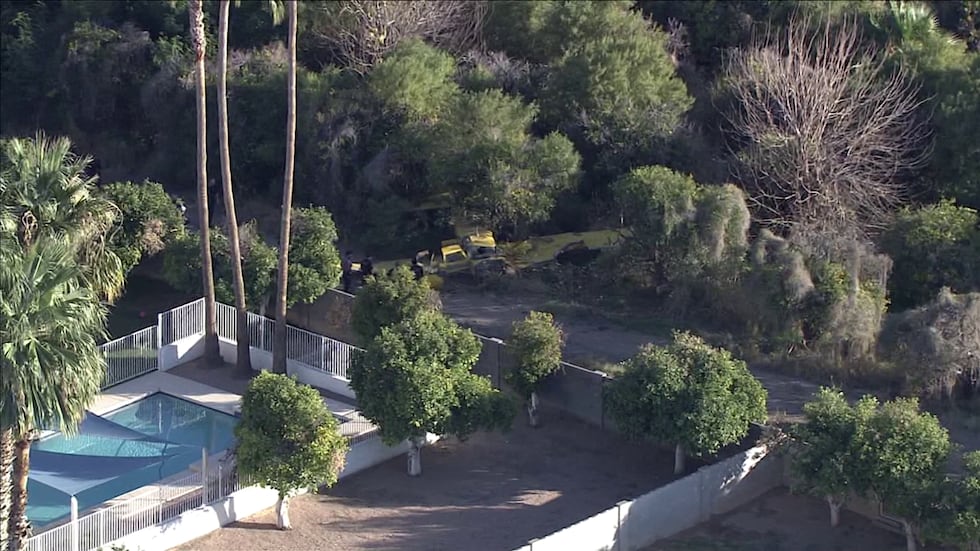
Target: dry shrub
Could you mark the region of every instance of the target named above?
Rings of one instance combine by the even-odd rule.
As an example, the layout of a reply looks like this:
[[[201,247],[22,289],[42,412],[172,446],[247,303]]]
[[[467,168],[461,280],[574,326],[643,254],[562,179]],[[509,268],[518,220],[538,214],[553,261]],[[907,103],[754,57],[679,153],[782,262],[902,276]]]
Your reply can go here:
[[[919,308],[891,316],[882,334],[881,343],[882,354],[889,358],[905,370],[911,389],[932,398],[951,398],[958,384],[968,391],[976,392],[980,378],[980,293],[954,294],[947,288],[943,288],[933,302]]]

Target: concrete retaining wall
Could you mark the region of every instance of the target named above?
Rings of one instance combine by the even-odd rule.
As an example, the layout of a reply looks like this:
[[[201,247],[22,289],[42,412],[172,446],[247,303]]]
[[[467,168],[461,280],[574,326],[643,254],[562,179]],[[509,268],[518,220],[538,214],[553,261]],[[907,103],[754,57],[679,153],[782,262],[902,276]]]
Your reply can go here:
[[[770,453],[766,446],[757,446],[718,463],[703,467],[693,474],[630,501],[625,501],[590,518],[540,539],[533,540],[516,551],[561,551],[572,549],[579,551],[635,551],[709,520],[712,515],[727,512],[752,500],[783,483],[783,458]]]
[[[287,373],[297,378],[301,382],[319,388],[324,389],[349,398],[354,399],[355,395],[347,380],[308,366],[299,361],[287,360]],[[272,354],[254,347],[250,349],[252,366],[255,371],[272,370]],[[237,359],[237,344],[229,339],[219,338],[219,346],[222,360],[233,365]],[[204,353],[202,346],[199,356]]]
[[[202,333],[176,340],[170,344],[162,346],[158,351],[158,369],[161,371],[166,371],[172,368],[199,358],[204,355],[204,335]]]
[[[258,513],[275,505],[279,495],[274,490],[262,488],[245,488],[215,503],[186,512],[171,520],[139,531],[103,547],[108,550],[114,545],[123,545],[130,551],[165,551],[211,533],[226,525]],[[355,444],[348,453],[345,467],[338,477],[342,479],[406,453],[409,446],[407,441],[395,446],[386,446],[378,437]],[[430,443],[437,441],[439,437],[429,434],[426,439]],[[425,451],[423,447],[423,469]]]

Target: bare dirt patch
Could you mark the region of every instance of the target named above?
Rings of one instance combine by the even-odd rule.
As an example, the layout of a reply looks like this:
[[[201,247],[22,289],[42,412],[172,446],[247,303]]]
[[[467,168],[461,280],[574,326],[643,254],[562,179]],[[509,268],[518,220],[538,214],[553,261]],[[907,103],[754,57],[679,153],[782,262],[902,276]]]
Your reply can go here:
[[[829,528],[829,513],[825,503],[807,497],[791,495],[785,488],[774,490],[734,511],[648,547],[645,551],[889,551],[904,551],[905,537],[874,526],[867,519],[849,511],[842,511],[840,525],[834,529]]]
[[[274,512],[269,510],[179,548],[183,551],[284,550],[358,551],[362,550],[437,551],[508,551],[605,510],[621,500],[634,498],[672,480],[672,454],[643,444],[626,442],[617,436],[548,410],[539,429],[527,428],[523,419],[516,419],[514,429],[506,434],[480,434],[461,444],[453,438],[423,449],[423,476],[408,478],[404,455],[345,480],[323,494],[294,498],[290,513],[295,528],[287,533],[274,530]],[[691,462],[692,471],[701,465]]]

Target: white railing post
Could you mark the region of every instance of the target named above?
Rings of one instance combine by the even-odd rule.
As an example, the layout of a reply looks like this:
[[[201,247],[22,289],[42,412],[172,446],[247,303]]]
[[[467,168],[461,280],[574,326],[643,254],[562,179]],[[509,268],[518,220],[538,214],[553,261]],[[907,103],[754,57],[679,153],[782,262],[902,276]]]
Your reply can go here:
[[[80,551],[78,516],[78,502],[74,494],[70,498],[70,547],[71,551]]]
[[[161,369],[163,362],[163,351],[164,317],[164,313],[158,313],[157,318],[156,343],[157,351],[157,370]]]
[[[217,470],[217,476],[218,480],[217,484],[218,488],[218,493],[217,498],[221,500],[224,496],[223,491],[222,475],[222,464],[219,462]]]
[[[201,447],[202,459],[201,467],[202,475],[202,508],[208,504],[208,499],[207,495],[208,491],[208,486],[207,465],[208,451],[206,447]]]

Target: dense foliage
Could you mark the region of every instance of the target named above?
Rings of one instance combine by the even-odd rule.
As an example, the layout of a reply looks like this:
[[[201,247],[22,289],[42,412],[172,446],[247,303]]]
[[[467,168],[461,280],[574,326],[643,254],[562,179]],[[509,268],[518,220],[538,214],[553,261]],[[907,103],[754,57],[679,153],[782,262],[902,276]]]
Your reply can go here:
[[[854,495],[881,500],[888,510],[902,517],[910,550],[923,535],[962,545],[969,544],[971,535],[976,535],[975,505],[967,505],[962,511],[951,508],[975,495],[976,457],[972,455],[965,456],[967,476],[957,482],[944,475],[945,464],[952,450],[948,433],[935,416],[921,411],[916,399],[900,398],[880,404],[874,397],[866,396],[851,406],[839,391],[823,388],[804,406],[805,422],[792,429],[792,468],[798,487],[826,498],[831,508],[831,524],[836,525],[839,508],[847,496]]]
[[[119,222],[109,241],[110,248],[119,256],[124,270],[128,271],[137,265],[143,258],[155,255],[161,252],[185,234],[185,219],[177,204],[159,183],[146,181],[140,184],[129,182],[115,182],[102,187],[101,192],[120,209]]]
[[[242,475],[278,492],[281,500],[287,499],[296,490],[331,486],[336,482],[343,467],[348,445],[346,438],[340,434],[337,422],[317,390],[284,375],[263,372],[252,379],[242,399],[242,417],[234,432],[238,442],[235,453],[237,468]]]
[[[492,386],[488,380],[470,372],[480,353],[480,343],[470,331],[462,328],[437,311],[423,311],[392,325],[384,326],[368,346],[364,354],[357,356],[350,372],[352,389],[357,393],[359,407],[364,416],[376,423],[385,442],[393,445],[408,439],[422,439],[428,433],[457,436],[463,440],[477,430],[505,429],[510,426],[514,411],[508,399]]]
[[[514,323],[511,337],[507,343],[515,359],[515,369],[507,374],[508,383],[522,396],[528,397],[535,392],[543,379],[558,369],[562,356],[562,347],[564,343],[564,335],[560,327],[555,324],[553,317],[550,313],[531,311],[526,319]]]
[[[889,313],[927,304],[944,285],[962,294],[978,288],[976,209],[980,207],[978,131],[980,82],[976,2],[930,2],[699,0],[369,2],[344,0],[334,3],[300,2],[295,202],[327,208],[333,217],[300,225],[318,234],[294,237],[308,244],[334,242],[376,257],[404,258],[452,237],[460,221],[494,230],[500,243],[561,232],[629,228],[629,237],[590,266],[553,269],[559,288],[591,301],[614,300],[732,335],[746,357],[775,356],[784,365],[815,367],[837,376],[870,370],[896,380],[916,381],[916,374],[878,369],[897,353],[878,338]],[[94,161],[84,169],[104,182],[155,182],[193,208],[195,99],[186,2],[115,0],[38,1],[0,5],[0,135],[6,138],[44,132],[71,137]],[[245,2],[231,10],[228,76],[230,154],[239,208],[265,228],[281,189],[287,64],[283,26],[275,26],[264,2]],[[196,295],[194,232],[182,236],[169,201],[156,186],[105,185],[122,212],[108,249],[126,269],[164,245],[168,279]],[[339,263],[331,246],[290,247],[290,299],[310,302],[336,281]],[[271,272],[264,240],[248,236],[249,304],[266,297]],[[229,302],[231,281],[221,236],[215,237],[218,292]],[[206,34],[216,34],[217,3],[206,4]],[[208,151],[216,151],[218,132],[208,127]],[[214,85],[208,84],[208,110],[215,112]],[[209,172],[218,175],[218,155],[209,154]],[[806,48],[785,48],[790,39]]]
[[[365,344],[381,333],[384,327],[390,326],[410,318],[421,312],[441,309],[438,300],[438,295],[430,289],[425,279],[416,280],[409,267],[401,266],[388,273],[377,274],[369,279],[358,292],[354,302],[351,317],[351,326]]]
[[[727,350],[711,347],[698,337],[688,333],[675,333],[673,342],[665,347],[647,345],[635,356],[624,363],[624,371],[607,388],[607,397],[604,403],[619,429],[629,436],[675,444],[678,448],[675,472],[682,471],[682,452],[698,456],[714,453],[726,445],[736,442],[747,434],[751,422],[763,422],[766,418],[766,392],[759,381],[749,372],[745,362],[732,357]]]

